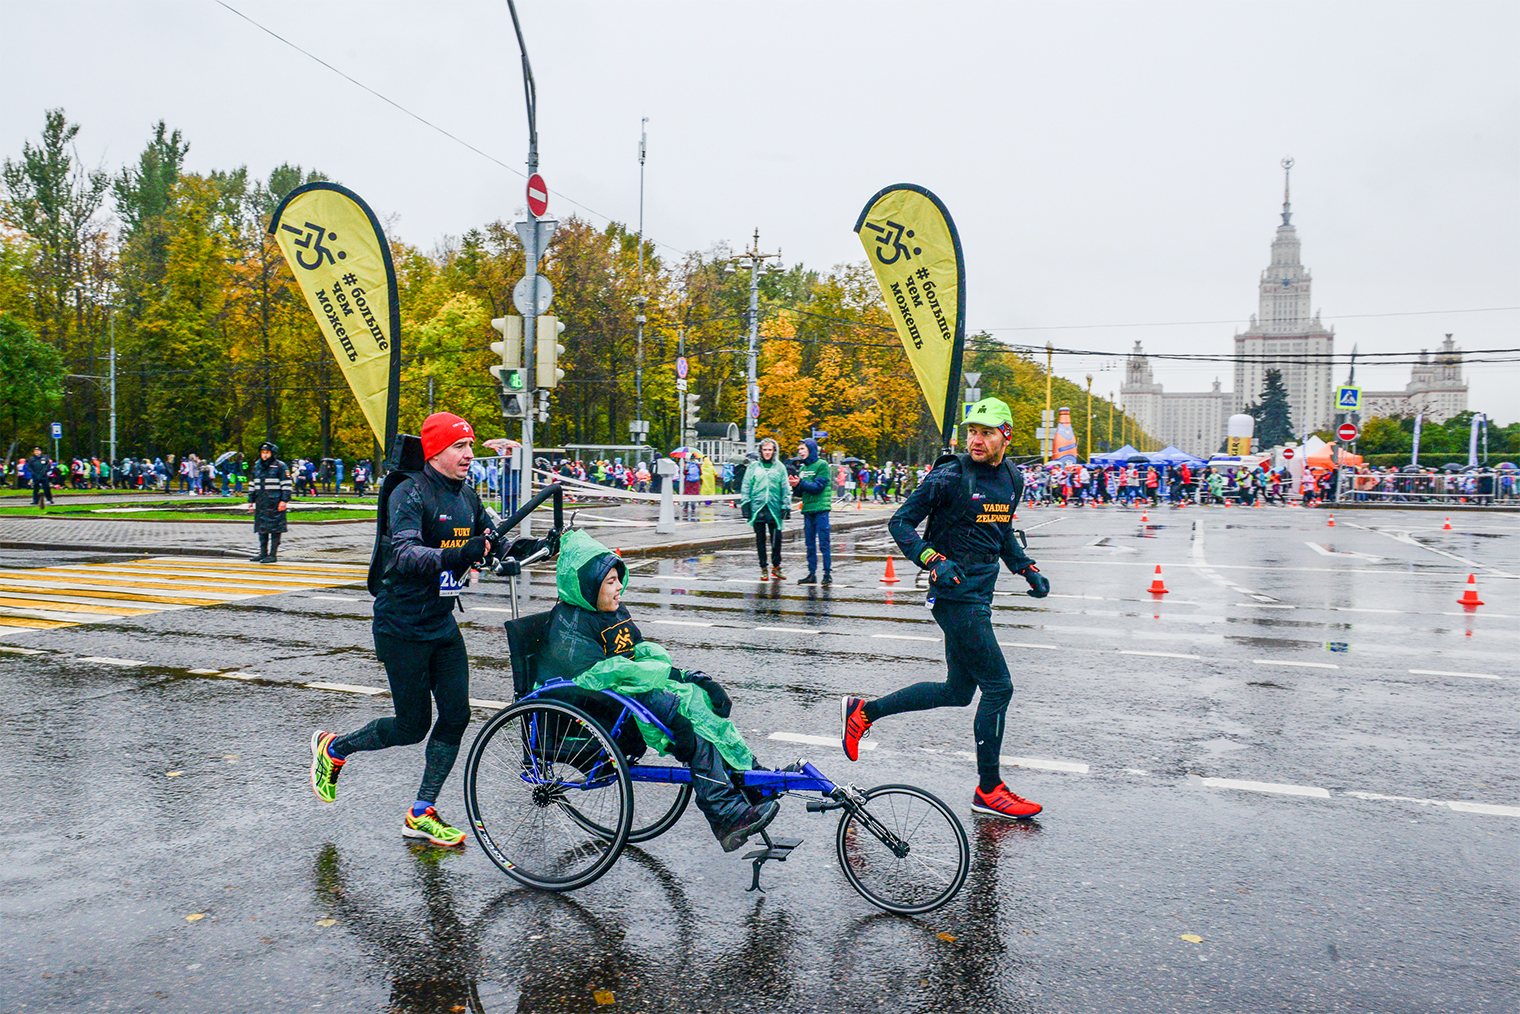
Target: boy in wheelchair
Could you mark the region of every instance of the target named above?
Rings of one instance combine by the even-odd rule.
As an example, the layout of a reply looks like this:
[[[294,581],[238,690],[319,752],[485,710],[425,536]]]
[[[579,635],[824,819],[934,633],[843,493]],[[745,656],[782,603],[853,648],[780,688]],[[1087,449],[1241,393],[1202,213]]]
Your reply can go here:
[[[678,669],[661,646],[645,640],[620,600],[629,576],[622,560],[584,532],[571,530],[561,539],[556,570],[558,603],[549,615],[536,663],[535,678],[540,685],[561,680],[572,680],[581,691],[613,690],[637,699],[672,732],[668,738],[657,727],[638,723],[645,744],[684,763],[691,771],[695,800],[725,852],[735,851],[773,820],[780,806],[774,798],[754,802],[734,783],[733,772],[755,768],[754,758],[729,717],[732,702],[721,686],[704,672]],[[583,704],[588,694],[572,703]]]

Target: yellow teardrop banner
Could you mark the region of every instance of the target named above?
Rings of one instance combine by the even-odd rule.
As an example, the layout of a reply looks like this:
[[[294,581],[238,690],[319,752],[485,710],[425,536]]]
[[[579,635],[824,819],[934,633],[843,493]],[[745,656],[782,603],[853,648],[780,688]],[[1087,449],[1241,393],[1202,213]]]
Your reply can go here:
[[[868,201],[855,226],[916,377],[947,447],[956,421],[956,405],[964,344],[964,264],[959,238],[947,209],[933,193],[913,184],[897,184],[881,190]]]
[[[275,237],[378,442],[389,450],[397,432],[400,358],[399,302],[390,250],[379,223],[370,207],[354,193],[335,183],[317,182],[294,189],[273,212],[268,232]]]

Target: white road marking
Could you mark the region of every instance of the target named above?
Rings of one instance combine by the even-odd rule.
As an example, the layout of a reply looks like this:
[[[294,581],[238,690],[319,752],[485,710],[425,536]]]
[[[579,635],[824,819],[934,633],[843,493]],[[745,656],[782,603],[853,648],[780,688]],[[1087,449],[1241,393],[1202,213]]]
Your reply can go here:
[[[1141,776],[1148,776],[1149,772],[1143,769],[1131,768],[1125,768],[1123,773]]]
[[[499,710],[508,706],[507,702],[484,699],[469,698],[469,704],[474,707],[492,710]]]
[[[1297,607],[1289,604],[1273,604],[1261,602],[1243,602],[1234,604],[1233,608],[1245,608],[1286,609],[1293,609]]]
[[[4,652],[21,655],[32,655],[44,653],[39,649],[35,649],[12,646],[0,646],[0,652]]]
[[[1209,787],[1320,798],[1330,798],[1330,792],[1324,788],[1219,778],[1206,777],[1201,779],[1202,783]]]
[[[803,634],[807,634],[819,632],[805,628],[783,626],[771,626],[762,625],[752,628],[758,631],[764,631]]]
[[[194,675],[219,675],[223,670],[216,669],[196,668],[187,670],[188,673]]]
[[[1056,645],[1018,642],[1008,642],[998,641],[999,646],[1034,649],[1059,650],[1060,646]]]
[[[768,740],[826,747],[841,747],[840,739],[821,736],[816,736],[782,732],[775,732],[768,736]],[[869,741],[861,741],[858,748],[863,751],[875,750],[879,744]]]
[[[1252,660],[1254,664],[1287,666],[1292,667],[1301,667],[1335,669],[1339,668],[1338,664],[1311,662],[1282,660],[1258,659]]]
[[[76,661],[89,662],[126,667],[135,667],[149,664],[144,661],[107,657],[87,656],[77,657]]]
[[[1001,764],[1010,766],[1070,773],[1087,774],[1091,771],[1089,765],[1083,763],[1031,758],[1014,757],[1004,755],[999,758]],[[974,755],[970,756],[974,760]]]
[[[261,678],[261,674],[241,671],[229,671],[216,674],[223,678],[243,680],[248,680]]]
[[[1392,609],[1364,608],[1342,607],[1329,607],[1331,611],[1342,611],[1362,613],[1389,614],[1401,614],[1405,611]]]
[[[317,595],[315,596],[308,596],[309,600],[318,601],[357,602],[363,601],[362,599],[342,596],[327,596]]]
[[[303,685],[308,688],[374,695],[386,693],[385,689],[381,688],[340,683],[318,682],[308,682]]]
[[[1496,680],[1502,680],[1506,677],[1495,675],[1464,672],[1410,669],[1409,674],[1440,676],[1474,678]]]
[[[1423,805],[1446,806],[1446,801],[1441,800],[1399,796],[1357,791],[1345,791],[1343,795],[1370,801],[1393,801],[1413,803]]]
[[[714,626],[715,624],[710,622],[688,621],[664,619],[654,619],[654,620],[645,621],[654,624],[688,627],[705,628]]]
[[[1489,815],[1512,816],[1520,817],[1520,806],[1511,806],[1455,801],[1449,801],[1446,805],[1453,811],[1485,814]]]
[[[1358,552],[1335,550],[1323,545],[1310,541],[1304,543],[1321,556],[1342,556],[1365,559],[1371,562],[1381,562],[1384,558],[1376,555]]]
[[[998,760],[1002,765],[1021,768],[1053,771],[1067,773],[1086,774],[1090,773],[1090,766],[1084,763],[1001,755]],[[955,751],[950,754],[964,760],[975,762],[977,758],[975,753],[963,751]]]
[[[1195,660],[1200,660],[1201,656],[1189,654],[1134,650],[1119,650],[1119,654]]]
[[[904,640],[928,642],[939,642],[943,638],[937,637],[876,633],[868,636],[877,639],[885,639]]]
[[[509,608],[503,608],[471,605],[465,608],[472,611],[481,612],[499,613],[508,614],[514,611]]]

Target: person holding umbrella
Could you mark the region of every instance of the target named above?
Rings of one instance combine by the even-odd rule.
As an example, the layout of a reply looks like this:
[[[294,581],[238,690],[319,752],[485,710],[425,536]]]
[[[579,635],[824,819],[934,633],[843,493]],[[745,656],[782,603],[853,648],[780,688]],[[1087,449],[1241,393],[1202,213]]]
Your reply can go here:
[[[278,446],[267,440],[262,444],[250,478],[248,511],[254,513],[255,529],[259,536],[260,552],[250,562],[273,564],[277,562],[277,554],[282,535],[287,529],[287,507],[292,495],[291,479],[287,467],[278,457]]]

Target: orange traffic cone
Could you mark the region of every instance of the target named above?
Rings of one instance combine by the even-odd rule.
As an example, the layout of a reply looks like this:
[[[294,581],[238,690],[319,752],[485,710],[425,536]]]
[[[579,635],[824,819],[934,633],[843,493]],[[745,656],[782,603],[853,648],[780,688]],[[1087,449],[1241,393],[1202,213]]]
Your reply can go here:
[[[1330,514],[1327,523],[1327,527],[1336,527],[1333,514]]]
[[[1141,521],[1143,523],[1148,523],[1148,513],[1144,512],[1143,511]]]
[[[1148,590],[1151,594],[1156,595],[1167,594],[1168,590],[1164,584],[1161,565],[1157,564],[1153,580]]]
[[[899,583],[900,579],[896,576],[892,557],[888,557],[885,573],[879,582],[890,584]]]
[[[1457,600],[1459,604],[1466,606],[1480,606],[1485,604],[1478,597],[1477,588],[1474,574],[1469,574],[1467,581],[1465,590],[1461,598]]]
[[[1452,530],[1449,517],[1447,517],[1443,526],[1443,530]]]

